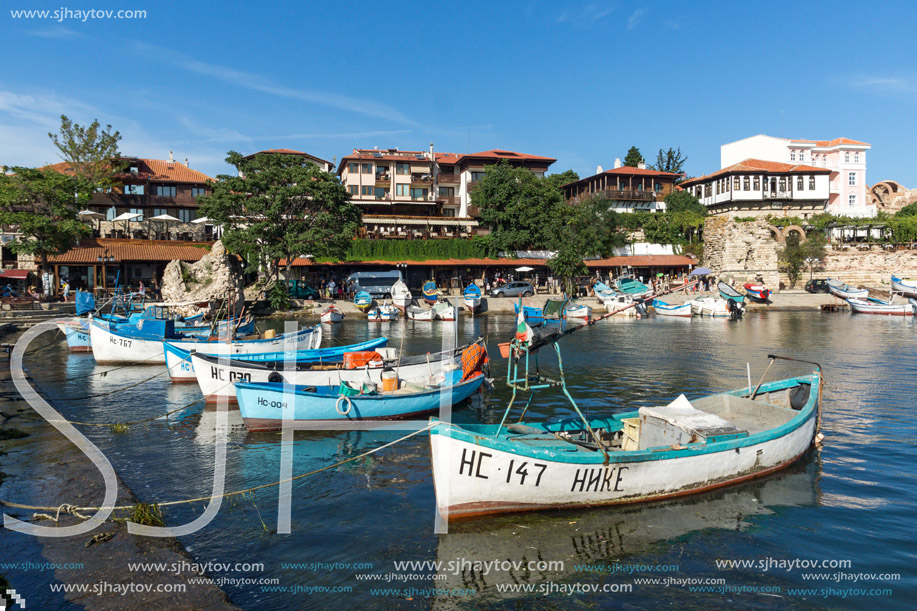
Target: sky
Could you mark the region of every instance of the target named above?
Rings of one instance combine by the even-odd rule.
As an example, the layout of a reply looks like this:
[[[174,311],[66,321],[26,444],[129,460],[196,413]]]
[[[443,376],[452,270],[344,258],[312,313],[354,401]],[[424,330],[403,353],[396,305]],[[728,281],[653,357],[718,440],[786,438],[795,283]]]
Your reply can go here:
[[[907,25],[917,22],[917,3],[895,2],[456,2],[181,2],[138,0],[46,3],[27,0],[0,0],[0,165],[34,166],[60,161],[47,133],[58,131],[61,113],[83,125],[96,119],[120,132],[123,155],[164,159],[170,154],[211,176],[232,172],[224,160],[230,149],[246,154],[272,148],[292,148],[332,161],[361,148],[398,148],[463,153],[497,148],[557,158],[551,172],[573,169],[583,178],[610,166],[635,145],[651,163],[660,149],[679,148],[687,156],[686,173],[695,177],[720,169],[719,145],[757,134],[812,139],[845,137],[869,143],[867,183],[889,179],[917,188],[917,168],[912,151],[917,140],[917,68]],[[89,9],[146,11],[145,18],[121,19],[76,14]],[[63,19],[13,18],[18,10],[62,11]]]

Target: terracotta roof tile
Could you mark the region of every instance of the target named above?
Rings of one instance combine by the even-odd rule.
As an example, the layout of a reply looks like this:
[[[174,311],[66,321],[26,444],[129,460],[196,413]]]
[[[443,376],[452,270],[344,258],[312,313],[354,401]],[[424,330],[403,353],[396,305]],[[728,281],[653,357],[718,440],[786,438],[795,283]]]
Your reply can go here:
[[[144,159],[136,159],[140,166],[138,169],[142,179],[143,178],[158,182],[173,182],[203,184],[214,179],[201,172],[189,168],[180,162],[170,162],[166,160]],[[43,166],[47,169],[51,169],[64,174],[73,174],[69,164],[65,162],[60,162],[55,164]]]
[[[790,142],[799,143],[815,144],[818,147],[827,148],[842,145],[872,146],[870,144],[846,138],[838,138],[831,140],[816,140],[794,139]]]
[[[209,251],[210,243],[198,243],[194,244],[163,241],[96,239],[82,239],[79,245],[60,255],[49,257],[49,262],[57,264],[98,264],[98,257],[105,255],[113,256],[116,264],[125,261],[139,261],[160,262],[178,260],[189,262],[198,261]]]
[[[712,178],[737,173],[754,173],[799,174],[830,174],[832,170],[803,164],[795,164],[753,159],[747,159],[738,163],[709,174],[683,182],[681,186],[686,186],[704,182]]]

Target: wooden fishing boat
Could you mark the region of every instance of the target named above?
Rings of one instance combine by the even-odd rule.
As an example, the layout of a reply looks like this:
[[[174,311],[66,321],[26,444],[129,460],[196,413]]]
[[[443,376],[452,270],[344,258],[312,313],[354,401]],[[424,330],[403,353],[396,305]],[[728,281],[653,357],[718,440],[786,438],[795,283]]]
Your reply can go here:
[[[917,314],[917,299],[910,298],[907,302],[897,303],[871,298],[864,299],[850,298],[846,300],[850,307],[852,313],[883,315],[902,316],[911,316]]]
[[[446,403],[453,405],[460,403],[479,390],[484,380],[483,374],[479,371],[466,375],[460,367],[440,374],[441,379],[436,385],[392,382],[397,388],[393,390],[382,390],[374,384],[362,384],[356,389],[344,383],[330,386],[297,387],[278,383],[259,383],[237,382],[235,386],[237,401],[245,425],[251,432],[282,429],[284,415],[296,423],[330,424],[367,420],[391,420],[408,418],[437,411]]]
[[[65,336],[69,352],[92,352],[91,346],[90,329],[91,319],[74,317],[70,319],[58,321],[56,324],[58,328]]]
[[[460,425],[436,421],[430,433],[434,485],[439,513],[448,520],[497,513],[635,503],[694,494],[760,477],[789,466],[807,451],[817,432],[822,377],[819,365],[811,374],[689,400],[683,395],[669,402],[603,418],[586,419],[566,388],[556,341],[548,340],[557,352],[560,380],[545,378],[533,352],[545,344],[537,338],[527,340],[513,339],[507,381],[514,393],[500,424]],[[553,422],[505,424],[519,392],[526,394],[553,386],[561,389],[579,418]]]
[[[869,289],[858,289],[844,283],[837,279],[828,278],[826,282],[830,293],[835,296],[845,300],[853,298],[864,300],[868,298]]]
[[[538,326],[544,323],[544,313],[542,307],[527,305],[523,303],[521,307],[522,309],[524,320],[531,325]],[[514,313],[518,315],[520,311],[520,306],[518,303],[514,303]]]
[[[646,315],[646,307],[644,303],[640,302],[636,302],[632,296],[628,294],[617,294],[613,297],[607,298],[604,305],[607,312],[620,312],[622,316],[639,317]]]
[[[190,359],[196,373],[196,378],[206,401],[211,403],[221,400],[236,402],[235,390],[232,383],[237,381],[286,383],[299,386],[331,386],[344,382],[377,384],[381,382],[383,372],[394,370],[399,379],[419,383],[426,383],[450,364],[460,365],[463,354],[470,359],[477,351],[484,350],[485,364],[487,356],[481,339],[474,343],[460,347],[452,351],[412,356],[403,356],[399,358],[394,348],[357,346],[344,347],[356,351],[357,358],[339,359],[336,363],[325,360],[302,361],[282,356],[273,360],[251,361],[216,355],[189,354]]]
[[[766,303],[771,295],[771,291],[762,285],[751,283],[744,283],[744,288],[748,297],[753,300],[760,303]]]
[[[331,324],[341,322],[345,316],[343,312],[334,306],[330,306],[323,311],[320,317],[321,322]]]
[[[397,319],[399,315],[398,309],[394,306],[390,304],[383,304],[374,308],[367,313],[368,320],[371,322],[389,322]]]
[[[900,294],[906,297],[913,298],[917,298],[917,279],[902,279],[893,275],[891,278],[892,291]]]
[[[364,291],[359,291],[354,297],[354,304],[357,308],[361,310],[365,310],[371,306],[373,302],[373,298],[368,292]]]
[[[442,301],[435,304],[432,309],[433,314],[435,319],[446,321],[455,321],[457,316],[456,308],[452,305],[445,301]]]
[[[724,299],[733,301],[737,303],[744,303],[745,295],[740,294],[733,286],[721,280],[717,285],[720,296]]]
[[[405,283],[401,280],[397,280],[392,286],[391,290],[392,304],[403,313],[413,300],[412,294]]]
[[[601,282],[597,282],[592,286],[596,297],[603,305],[608,300],[612,299],[617,296],[617,293],[609,286]]]
[[[480,287],[473,283],[465,288],[463,292],[463,299],[465,307],[471,312],[476,312],[479,308],[482,302],[482,293]]]
[[[729,304],[729,300],[721,299],[711,296],[705,296],[703,297],[698,297],[690,301],[692,310],[692,314],[703,316],[720,317],[730,317]]]
[[[642,297],[649,296],[652,292],[650,287],[638,281],[634,275],[619,276],[615,281],[616,286],[620,292],[630,295],[632,298],[636,299]]]
[[[93,319],[90,331],[93,355],[99,364],[124,363],[149,364],[166,364],[163,342],[167,341],[184,350],[212,350],[215,345],[227,346],[224,350],[232,354],[249,354],[281,351],[291,346],[297,349],[310,349],[320,345],[321,337],[320,327],[303,328],[295,333],[262,339],[250,339],[221,342],[188,339],[174,332],[174,321],[152,320],[146,321],[141,325],[117,325]]]
[[[584,319],[588,320],[592,314],[592,309],[590,306],[583,304],[579,304],[571,301],[566,304],[564,311],[565,317],[569,319]]]
[[[417,305],[411,305],[406,308],[405,312],[408,319],[418,321],[434,321],[434,313],[433,309],[422,308]]]
[[[434,281],[429,281],[424,283],[422,287],[422,292],[423,300],[429,304],[434,304],[438,299],[438,290]]]
[[[670,304],[658,299],[654,299],[652,303],[654,310],[657,315],[675,317],[685,317],[690,318],[692,315],[692,306],[690,302],[678,305]]]

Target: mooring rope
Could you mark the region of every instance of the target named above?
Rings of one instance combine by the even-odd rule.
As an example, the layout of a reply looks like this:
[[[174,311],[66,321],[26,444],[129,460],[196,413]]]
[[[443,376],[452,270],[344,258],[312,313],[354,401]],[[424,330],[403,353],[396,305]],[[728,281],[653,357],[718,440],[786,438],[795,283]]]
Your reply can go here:
[[[284,483],[296,481],[361,459],[402,442],[421,433],[423,433],[440,424],[439,422],[432,422],[425,427],[412,432],[393,441],[330,465],[285,479],[223,494],[171,501],[162,503],[155,503],[155,507],[162,507],[209,501],[215,498],[228,498],[248,494],[264,489],[278,486]],[[103,508],[99,506],[79,507],[68,504],[62,504],[58,506],[36,506],[17,503],[0,499],[0,505],[20,509],[35,511],[52,511],[57,512],[58,519],[61,512],[77,515],[77,512],[107,510],[128,510],[133,509],[134,505],[127,505],[108,507]],[[32,517],[51,517],[38,514]]]

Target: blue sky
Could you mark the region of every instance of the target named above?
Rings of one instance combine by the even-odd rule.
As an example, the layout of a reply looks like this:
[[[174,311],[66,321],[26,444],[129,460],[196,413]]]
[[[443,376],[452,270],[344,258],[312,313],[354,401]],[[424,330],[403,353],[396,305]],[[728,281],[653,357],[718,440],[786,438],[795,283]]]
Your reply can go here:
[[[917,188],[913,143],[917,141],[917,71],[906,25],[917,22],[917,5],[907,3],[815,2],[606,3],[602,2],[276,2],[269,6],[236,1],[217,3],[134,0],[51,3],[5,0],[0,11],[0,165],[37,165],[58,160],[46,134],[57,129],[61,112],[83,124],[96,118],[122,132],[122,153],[155,158],[174,156],[213,176],[230,171],[223,161],[229,149],[247,153],[270,148],[293,148],[331,160],[359,148],[425,149],[432,140],[436,150],[463,153],[499,148],[558,158],[553,172],[571,168],[586,177],[599,165],[608,168],[634,144],[652,162],[659,148],[678,147],[688,156],[687,173],[695,176],[719,169],[719,145],[758,133],[808,139],[844,137],[870,142],[867,182],[892,179]],[[11,9],[146,9],[146,19],[12,19]]]

